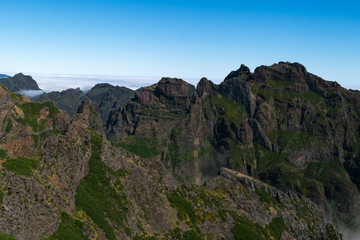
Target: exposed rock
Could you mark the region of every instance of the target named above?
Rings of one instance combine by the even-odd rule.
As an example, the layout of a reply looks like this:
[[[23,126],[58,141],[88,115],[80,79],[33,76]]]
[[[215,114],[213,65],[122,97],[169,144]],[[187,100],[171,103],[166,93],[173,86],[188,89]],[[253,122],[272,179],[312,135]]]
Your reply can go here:
[[[212,82],[205,78],[201,78],[197,86],[197,93],[199,97],[202,97],[203,95],[207,96],[209,95],[213,95],[217,91],[215,86]]]

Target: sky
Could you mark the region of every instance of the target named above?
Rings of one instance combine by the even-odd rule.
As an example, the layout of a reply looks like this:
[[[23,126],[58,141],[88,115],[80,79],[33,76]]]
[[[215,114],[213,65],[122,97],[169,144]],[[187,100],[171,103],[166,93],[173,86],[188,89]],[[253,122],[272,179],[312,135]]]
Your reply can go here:
[[[206,77],[217,83],[223,80],[230,71],[235,70],[243,63],[253,71],[259,65],[271,65],[280,61],[299,62],[305,66],[307,70],[327,80],[336,81],[346,88],[360,89],[360,78],[357,71],[360,65],[360,3],[345,0],[341,1],[285,1],[179,0],[135,0],[129,1],[101,0],[48,0],[44,1],[36,0],[21,1],[15,0],[0,0],[1,17],[0,22],[0,73],[14,74],[18,72],[35,76],[40,86],[51,87],[51,80],[54,86],[73,84],[84,85],[89,78],[93,79],[132,82],[134,86],[156,81],[164,76],[182,78],[194,84],[202,77]]]

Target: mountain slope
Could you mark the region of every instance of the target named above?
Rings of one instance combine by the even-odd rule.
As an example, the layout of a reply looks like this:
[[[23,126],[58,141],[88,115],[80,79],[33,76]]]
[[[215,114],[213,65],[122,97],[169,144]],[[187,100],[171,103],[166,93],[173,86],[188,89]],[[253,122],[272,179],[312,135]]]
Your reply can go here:
[[[13,235],[19,239],[147,239],[278,239],[342,239],[331,225],[324,222],[320,208],[309,200],[292,193],[286,193],[258,180],[223,167],[218,176],[209,180],[202,186],[189,183],[183,184],[174,178],[172,172],[167,169],[160,157],[142,158],[106,140],[99,114],[99,107],[86,98],[83,102],[78,113],[69,121],[65,112],[59,110],[51,103],[35,103],[4,88],[0,88],[1,128],[0,146],[1,150],[0,173],[1,191],[0,232]],[[174,105],[174,109],[182,114],[186,114],[180,103],[188,103],[188,93],[193,93],[194,87],[179,80],[163,79],[160,89],[164,95],[176,99],[179,106]],[[172,84],[178,87],[169,89],[167,84]]]
[[[13,76],[14,77],[2,78],[0,80],[0,84],[1,84],[10,90],[16,92],[22,90],[41,90],[34,79],[30,76],[20,73]]]
[[[107,124],[107,136],[121,146],[141,156],[159,156],[167,167],[180,180],[186,182],[201,183],[217,175],[221,167],[228,167],[259,179],[285,191],[289,191],[309,197],[323,209],[325,214],[340,225],[345,225],[356,230],[359,225],[359,200],[358,161],[360,140],[359,136],[360,96],[358,92],[346,90],[334,82],[328,82],[306,71],[305,67],[297,63],[287,63],[281,62],[272,66],[262,66],[255,69],[253,74],[244,64],[236,71],[231,72],[219,86],[204,78],[200,81],[195,92],[188,91],[187,84],[181,80],[162,80],[157,84],[146,88],[129,101],[124,109],[112,113]]]

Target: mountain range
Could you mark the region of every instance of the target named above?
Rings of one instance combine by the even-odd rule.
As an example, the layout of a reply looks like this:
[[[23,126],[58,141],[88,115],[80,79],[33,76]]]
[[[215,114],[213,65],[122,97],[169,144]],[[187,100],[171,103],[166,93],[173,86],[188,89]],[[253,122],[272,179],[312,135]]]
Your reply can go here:
[[[88,98],[99,106],[100,110],[100,116],[105,123],[111,110],[122,106],[134,95],[134,91],[125,87],[113,86],[106,83],[100,83],[96,85],[88,91],[84,92],[80,88],[72,89],[71,88],[60,92],[58,91],[46,92],[48,93],[41,92],[37,92],[37,90],[41,90],[35,80],[31,76],[27,76],[20,73],[11,77],[7,76],[6,78],[0,80],[0,84],[1,84],[10,90],[19,93],[26,92],[26,90],[32,90],[39,94],[33,96],[29,96],[31,100],[39,102],[47,101],[51,101],[55,103],[56,107],[66,111],[71,118],[76,113],[84,98]]]
[[[358,231],[360,208],[360,158],[360,92],[342,88],[338,83],[326,81],[308,72],[304,66],[298,63],[281,62],[270,66],[260,66],[253,72],[244,65],[232,72],[219,85],[203,77],[196,86],[176,78],[163,78],[157,83],[135,92],[130,90],[101,83],[84,94],[79,88],[46,94],[32,102],[27,97],[17,94],[3,86],[0,90],[0,167],[0,204],[0,237],[24,239],[291,239],[352,239],[349,234]]]

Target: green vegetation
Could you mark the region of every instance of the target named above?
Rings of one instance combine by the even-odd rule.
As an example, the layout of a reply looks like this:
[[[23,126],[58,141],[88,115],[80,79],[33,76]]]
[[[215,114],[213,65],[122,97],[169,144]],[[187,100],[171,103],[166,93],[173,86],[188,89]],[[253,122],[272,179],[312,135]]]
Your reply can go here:
[[[32,135],[32,138],[34,142],[34,147],[37,148],[39,144],[39,136],[37,135]]]
[[[89,174],[81,181],[77,190],[76,201],[76,208],[85,212],[105,233],[107,238],[112,240],[116,238],[111,222],[124,228],[127,233],[129,232],[125,225],[128,201],[127,196],[123,193],[124,187],[118,179],[119,177],[123,176],[123,171],[115,171],[103,163],[100,158],[102,146],[102,138],[99,134],[92,133],[91,142],[91,157],[89,163]],[[112,185],[111,178],[116,179]]]
[[[245,148],[247,149],[241,148],[241,143],[237,141],[230,141],[231,151],[231,167],[236,170],[242,169],[247,166],[244,166],[244,160],[245,160],[247,164],[253,166],[254,162],[254,160],[256,157],[255,153],[255,149],[253,147]]]
[[[230,123],[234,122],[235,123],[239,122],[242,119],[248,117],[248,114],[244,105],[232,99],[228,98],[223,95],[219,94],[218,94],[213,97],[213,99],[214,103],[219,107],[223,108],[225,115],[226,120]]]
[[[132,239],[135,240],[157,240],[157,238],[153,236],[141,236],[137,235]]]
[[[191,140],[190,142],[188,137],[189,133],[184,132],[182,128],[174,128],[171,132],[170,137],[167,148],[167,153],[165,159],[166,162],[170,161],[171,162],[171,166],[174,168],[178,165],[183,162],[187,162],[195,160],[194,159],[194,146],[192,141]]]
[[[295,99],[299,99],[303,101],[303,102],[307,102],[315,106],[316,105],[322,103],[323,97],[311,90],[303,94],[297,93],[286,89],[286,87],[290,86],[294,83],[290,81],[286,81],[276,80],[271,79],[266,81],[266,84],[262,85],[256,84],[256,83],[251,86],[251,91],[255,93],[259,96],[265,100],[269,100],[272,98],[279,102],[287,102],[292,101]]]
[[[308,91],[308,92],[303,95],[303,100],[307,101],[313,105],[317,105],[317,104],[321,103],[321,102],[323,99],[324,98],[320,95],[311,90]]]
[[[276,204],[278,203],[277,199],[273,197],[268,193],[264,187],[263,186],[260,190],[256,190],[257,195],[259,196],[259,200],[262,202],[270,203],[271,204]]]
[[[0,191],[0,206],[2,204],[3,200],[3,199],[5,196],[5,195],[1,189]]]
[[[17,157],[19,158],[9,159],[8,159],[2,164],[7,170],[19,175],[23,175],[29,177],[31,177],[33,174],[32,170],[37,168],[38,167],[40,163],[38,160],[21,157]]]
[[[322,183],[326,185],[328,184],[331,178],[336,178],[346,184],[348,184],[352,185],[353,183],[346,177],[342,167],[341,163],[335,160],[331,160],[327,162],[318,162],[310,163],[304,173],[304,176],[307,178],[317,179],[318,180]]]
[[[23,124],[27,124],[30,125],[33,129],[34,131],[43,130],[45,127],[46,120],[42,118],[39,122],[39,117],[41,110],[45,107],[49,108],[49,113],[47,117],[48,118],[52,118],[57,114],[59,113],[59,109],[55,107],[55,105],[51,102],[40,103],[32,102],[27,102],[29,103],[19,104],[18,107],[21,108],[24,113],[24,118],[18,120]]]
[[[224,200],[210,191],[203,187],[195,186],[190,186],[182,185],[175,190],[167,192],[166,195],[169,201],[171,206],[177,210],[177,215],[179,220],[182,220],[190,227],[191,231],[187,232],[186,231],[183,235],[179,234],[184,238],[174,237],[172,239],[185,239],[185,235],[189,237],[188,239],[192,239],[191,236],[197,236],[193,239],[202,239],[203,237],[198,226],[200,224],[206,221],[216,222],[217,217],[224,216],[227,214],[223,212],[222,212]],[[171,231],[171,236],[173,236],[176,232]],[[207,211],[210,209],[215,211]],[[223,220],[226,220],[225,216]],[[224,213],[223,215],[220,214]]]
[[[155,118],[167,121],[177,120],[179,117],[179,113],[175,113],[168,111],[163,110],[151,109],[146,108],[141,111],[141,114],[148,117]]]
[[[299,149],[305,146],[324,146],[324,144],[319,137],[314,136],[308,133],[302,132],[300,133],[295,131],[287,130],[275,130],[267,134],[269,138],[273,143],[277,143],[279,147],[283,148],[282,149],[286,148],[295,149]]]
[[[1,84],[0,83],[0,87],[2,87],[2,89],[9,93],[10,93],[10,97],[15,100],[19,101],[23,101],[23,99],[22,95],[14,93],[14,92],[8,89]]]
[[[267,227],[267,228],[272,236],[276,239],[278,239],[280,238],[283,231],[288,229],[283,220],[283,218],[279,217],[274,217],[271,222]]]
[[[179,164],[182,162],[185,162],[194,160],[194,150],[191,148],[194,146],[189,147],[183,146],[185,145],[176,144],[175,142],[171,142],[168,147],[168,153],[166,157],[166,161],[171,161],[171,166],[174,168]]]
[[[7,151],[2,149],[0,149],[0,159],[4,159],[7,155]]]
[[[48,240],[61,240],[65,239],[78,240],[84,240],[89,239],[83,235],[83,223],[70,217],[67,213],[62,213],[61,216],[61,222],[59,226],[57,231],[50,237],[49,236]]]
[[[246,217],[244,216],[240,216],[233,211],[229,211],[234,220],[234,222],[235,226],[230,231],[234,234],[234,238],[237,240],[258,240],[265,239],[264,236],[266,233],[265,229],[258,224],[251,221]]]
[[[179,228],[175,228],[165,235],[165,239],[182,240],[204,240],[204,239],[203,235],[193,230],[189,230],[184,232],[180,229]]]
[[[274,94],[273,95],[273,91],[270,88],[265,85],[260,86],[257,84],[253,84],[251,87],[251,91],[259,96],[265,100],[270,100]]]
[[[231,230],[231,231],[234,235],[235,240],[259,240],[264,239],[264,238],[260,236],[257,232],[253,230],[251,225],[249,225],[241,223],[235,223],[235,225]]]
[[[284,222],[282,217],[277,217],[273,218],[270,224],[265,227],[265,228],[258,224],[253,222],[244,216],[240,216],[233,211],[229,211],[234,220],[235,225],[231,230],[236,240],[258,240],[262,239],[266,240],[275,239],[279,239],[283,231],[288,229]]]
[[[255,146],[255,153],[258,165],[256,169],[258,173],[263,172],[269,171],[270,170],[276,168],[284,172],[286,172],[293,169],[287,161],[288,154],[284,153],[278,153],[272,152],[267,149],[261,145],[257,144]]]
[[[270,79],[265,82],[270,86],[277,88],[282,87],[286,87],[291,85],[295,82],[290,81],[286,81],[278,80]]]
[[[17,240],[17,238],[16,238],[10,234],[0,233],[0,239],[3,240]]]
[[[120,147],[121,147],[143,158],[147,158],[159,155],[161,153],[158,149],[155,143],[149,139],[142,138],[138,138],[130,136],[123,141],[119,143],[115,143],[114,145]]]
[[[12,130],[13,126],[13,123],[11,119],[9,117],[7,120],[7,125],[5,131],[7,133],[8,133]]]
[[[167,194],[167,198],[171,204],[171,206],[178,210],[178,218],[181,220],[185,220],[188,225],[195,227],[196,225],[197,220],[196,218],[195,211],[191,203],[185,199],[186,196],[184,195],[185,193],[181,191],[175,191],[175,190]]]

